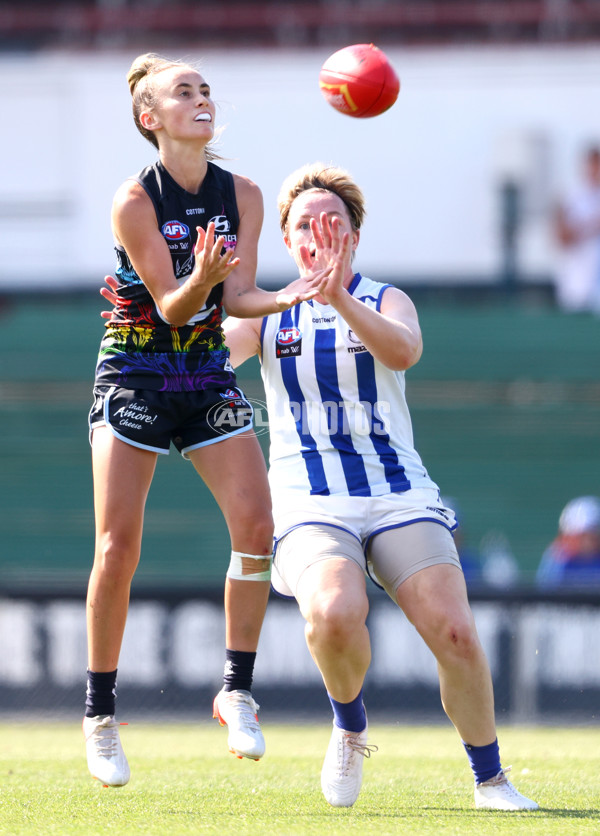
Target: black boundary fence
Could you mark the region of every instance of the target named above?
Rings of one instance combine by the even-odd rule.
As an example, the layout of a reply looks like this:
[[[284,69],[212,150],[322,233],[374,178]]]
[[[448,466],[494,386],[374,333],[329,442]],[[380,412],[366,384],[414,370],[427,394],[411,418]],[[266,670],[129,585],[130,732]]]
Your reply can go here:
[[[530,724],[555,723],[595,724],[600,712],[600,590],[547,594],[523,588],[504,592],[479,590],[470,594],[478,629],[493,671],[498,722]],[[221,589],[197,590],[189,587],[134,588],[119,670],[118,715],[210,720],[212,699],[220,686],[224,652],[224,622]],[[84,700],[86,645],[84,589],[0,588],[0,714],[80,716]],[[373,657],[364,690],[370,718],[392,722],[434,722],[443,720],[435,661],[414,629],[383,592],[372,590],[369,623]],[[304,623],[294,602],[273,597],[268,608],[257,659],[254,687],[264,721],[318,720],[329,717],[330,709],[320,677],[304,643]]]

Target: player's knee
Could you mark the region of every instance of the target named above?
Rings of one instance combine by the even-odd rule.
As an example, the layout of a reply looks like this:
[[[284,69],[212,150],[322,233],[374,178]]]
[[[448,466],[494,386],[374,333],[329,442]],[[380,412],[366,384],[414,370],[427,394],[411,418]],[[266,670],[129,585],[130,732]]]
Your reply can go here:
[[[94,562],[94,571],[102,574],[117,584],[121,582],[126,583],[130,581],[134,574],[140,559],[140,551],[138,541],[130,538],[108,535],[98,540]]]
[[[450,614],[435,626],[431,632],[428,641],[439,661],[458,662],[470,662],[479,657],[482,651],[473,620],[460,615]]]
[[[349,606],[347,599],[340,595],[324,595],[313,598],[308,620],[309,628],[312,636],[334,647],[341,649],[354,643],[356,632],[363,629],[366,621],[368,607],[366,603],[356,602],[355,606]]]
[[[274,527],[272,517],[270,513],[266,514],[263,513],[260,518],[254,520],[251,530],[254,539],[257,544],[256,551],[261,551],[258,544],[264,544],[264,548],[271,552],[273,547],[273,541]]]
[[[236,515],[235,528],[231,537],[242,544],[240,551],[251,554],[263,554],[270,553],[272,549],[274,528],[271,512],[261,509],[255,512],[243,511]],[[239,532],[239,536],[235,535]]]

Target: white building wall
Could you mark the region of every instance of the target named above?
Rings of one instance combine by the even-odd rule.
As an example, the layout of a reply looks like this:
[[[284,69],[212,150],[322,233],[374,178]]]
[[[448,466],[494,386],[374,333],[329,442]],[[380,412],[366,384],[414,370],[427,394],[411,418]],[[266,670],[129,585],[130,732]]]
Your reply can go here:
[[[227,166],[254,179],[263,189],[266,209],[264,230],[260,246],[259,279],[266,283],[287,280],[295,273],[280,238],[275,201],[281,180],[300,164],[319,159],[346,167],[366,192],[368,214],[355,267],[376,278],[493,276],[500,270],[498,185],[504,173],[517,173],[529,184],[527,217],[520,244],[522,269],[530,276],[552,272],[555,255],[548,231],[547,206],[577,175],[577,158],[583,144],[600,136],[600,47],[521,48],[386,49],[403,84],[398,102],[390,111],[375,119],[355,120],[332,111],[318,91],[318,70],[330,50],[290,51],[221,51],[199,55],[186,50],[184,58],[203,60],[203,71],[219,104],[218,121],[226,127],[220,145]],[[155,150],[134,130],[125,76],[134,54],[50,54],[0,56],[0,99],[2,106],[0,201],[0,289],[98,285],[114,264],[109,219],[112,196],[119,183],[154,159]]]

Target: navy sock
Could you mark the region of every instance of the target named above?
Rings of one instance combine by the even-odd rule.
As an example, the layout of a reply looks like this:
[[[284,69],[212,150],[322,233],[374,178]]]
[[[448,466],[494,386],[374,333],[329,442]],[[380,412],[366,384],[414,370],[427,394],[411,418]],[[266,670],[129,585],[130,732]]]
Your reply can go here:
[[[93,717],[99,715],[115,715],[116,688],[116,682],[117,670],[110,672],[95,672],[88,669],[87,676],[86,708],[85,713],[85,717]]]
[[[334,723],[336,727],[353,732],[360,732],[364,730],[367,724],[366,714],[363,699],[363,691],[362,687],[357,697],[352,701],[348,703],[342,703],[335,700],[328,694],[329,699],[333,709],[334,715]]]
[[[500,772],[501,767],[498,742],[497,738],[493,743],[483,746],[476,747],[462,742],[466,752],[474,775],[476,784],[484,782],[494,777]]]
[[[242,690],[251,691],[256,652],[248,652],[226,649],[226,659],[223,678],[225,691]]]

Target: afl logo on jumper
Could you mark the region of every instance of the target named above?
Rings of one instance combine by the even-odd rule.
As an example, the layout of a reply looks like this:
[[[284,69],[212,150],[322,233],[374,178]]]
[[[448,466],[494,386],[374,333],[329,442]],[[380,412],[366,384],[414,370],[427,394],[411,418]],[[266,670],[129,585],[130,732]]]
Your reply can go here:
[[[189,236],[189,227],[180,221],[175,220],[171,220],[162,225],[162,233],[167,240],[178,241]]]
[[[297,356],[301,354],[302,338],[301,331],[295,327],[281,328],[277,333],[276,338],[276,357],[280,358],[292,356]]]
[[[185,251],[189,249],[189,237],[190,231],[188,226],[182,222],[177,220],[171,220],[164,223],[161,229],[162,234],[166,239],[170,250],[180,251]]]

